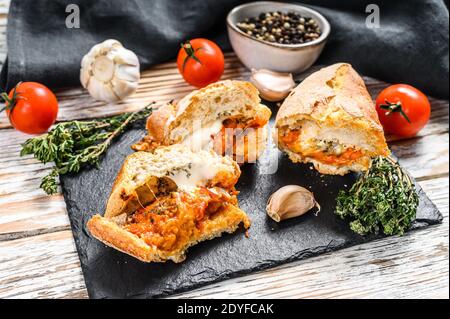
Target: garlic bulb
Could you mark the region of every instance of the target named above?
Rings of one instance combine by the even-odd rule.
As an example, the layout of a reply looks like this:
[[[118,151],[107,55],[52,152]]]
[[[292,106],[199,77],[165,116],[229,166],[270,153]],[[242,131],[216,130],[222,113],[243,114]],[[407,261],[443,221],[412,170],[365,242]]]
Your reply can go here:
[[[270,197],[266,208],[268,215],[277,222],[302,215],[316,206],[320,212],[320,205],[316,201],[313,194],[303,187],[295,185],[290,185],[281,188]]]
[[[137,88],[140,77],[140,66],[138,58],[135,53],[124,48],[121,43],[116,40],[108,40],[96,45],[86,54],[82,60],[80,77],[81,83],[89,92],[94,99],[112,103],[123,99],[135,92]]]
[[[260,92],[261,97],[267,101],[276,102],[280,101],[287,97],[291,91],[296,85],[291,73],[281,73],[263,69],[259,70],[252,70],[252,71],[251,82],[257,87]]]

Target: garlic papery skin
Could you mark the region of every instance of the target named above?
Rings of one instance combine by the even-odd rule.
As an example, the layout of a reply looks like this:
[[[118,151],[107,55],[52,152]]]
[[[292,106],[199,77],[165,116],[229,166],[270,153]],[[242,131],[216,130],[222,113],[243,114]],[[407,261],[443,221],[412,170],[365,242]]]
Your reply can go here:
[[[97,100],[113,103],[122,100],[135,92],[137,89],[140,78],[140,65],[137,55],[133,52],[124,48],[120,42],[116,40],[107,40],[94,46],[83,58],[81,64],[80,80],[83,87],[87,89],[92,97]]]
[[[282,100],[287,97],[292,90],[296,85],[296,84],[291,73],[283,73],[275,72],[268,70],[264,69],[258,70],[252,69],[252,75],[250,80],[258,89],[262,98],[268,101],[277,102]]]
[[[289,185],[281,188],[273,194],[270,197],[266,208],[268,215],[277,222],[291,218],[300,216],[311,210],[312,208],[317,207],[318,209],[317,214],[320,210],[320,206],[315,199],[313,194],[303,187],[295,185]]]

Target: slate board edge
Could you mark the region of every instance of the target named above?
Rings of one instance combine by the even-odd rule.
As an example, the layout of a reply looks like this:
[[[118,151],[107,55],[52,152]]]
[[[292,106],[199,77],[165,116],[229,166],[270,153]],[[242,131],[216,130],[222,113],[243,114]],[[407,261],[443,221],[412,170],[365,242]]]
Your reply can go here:
[[[239,271],[217,277],[217,279],[200,282],[176,289],[169,292],[155,295],[141,294],[127,296],[130,298],[157,298],[170,296],[220,282],[226,280],[243,276],[251,273],[277,267],[289,263],[306,259],[327,253],[377,240],[381,240],[390,236],[378,235],[369,236],[360,237],[361,240],[356,240],[332,246],[333,241],[326,246],[317,247],[313,249],[304,250],[284,260],[276,261],[271,263],[267,262],[262,264],[257,267],[251,268],[243,271]],[[428,197],[419,184],[413,179],[414,184],[421,200],[427,201],[427,205],[431,207],[438,218],[434,220],[424,219],[418,219],[414,221],[409,232],[425,228],[437,224],[441,224],[443,220],[443,216],[436,206]],[[87,271],[84,264],[81,260],[84,253],[80,248],[79,238],[74,228],[75,222],[72,218],[71,214],[68,214],[77,250],[79,257],[83,275],[89,298],[95,298],[95,294],[94,290],[86,279],[86,275]],[[70,202],[74,202],[70,198],[69,194],[65,191],[64,182],[64,177],[60,178],[62,191],[66,204]],[[72,206],[76,206],[76,203],[73,203]],[[82,223],[83,228],[86,226]]]

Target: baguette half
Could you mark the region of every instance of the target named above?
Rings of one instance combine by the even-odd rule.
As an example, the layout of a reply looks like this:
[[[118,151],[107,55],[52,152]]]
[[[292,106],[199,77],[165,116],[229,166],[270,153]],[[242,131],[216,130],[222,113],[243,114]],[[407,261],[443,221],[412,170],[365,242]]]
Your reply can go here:
[[[338,63],[322,69],[306,78],[303,82],[294,89],[281,106],[276,118],[274,138],[280,149],[288,154],[293,162],[312,163],[319,172],[324,174],[343,175],[351,171],[359,172],[367,170],[370,166],[371,158],[378,156],[387,156],[389,152],[381,125],[371,98],[362,79],[350,65],[345,63]]]

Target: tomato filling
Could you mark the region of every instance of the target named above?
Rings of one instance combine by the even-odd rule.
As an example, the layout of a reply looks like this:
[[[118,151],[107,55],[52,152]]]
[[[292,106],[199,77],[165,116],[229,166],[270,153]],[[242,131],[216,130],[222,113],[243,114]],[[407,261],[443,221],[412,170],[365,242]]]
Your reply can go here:
[[[331,144],[326,142],[314,139],[315,147],[306,147],[301,143],[300,138],[301,133],[300,130],[290,130],[280,137],[281,140],[290,150],[303,156],[312,158],[326,164],[341,165],[347,165],[362,157],[365,154],[360,150],[350,147],[345,148],[343,145],[339,145],[332,147],[325,147],[317,145],[321,142],[321,144]],[[339,148],[339,152],[335,150]]]
[[[255,118],[250,120],[244,121],[238,118],[228,118],[230,119],[226,119],[223,123],[223,127],[226,128],[244,128],[242,129],[251,128],[258,128],[262,127],[267,124],[267,120],[260,118]]]
[[[362,151],[353,149],[354,148],[347,148],[341,155],[328,154],[322,151],[313,152],[305,155],[306,156],[316,159],[324,163],[328,164],[345,165],[350,163],[362,157],[363,155]]]
[[[142,239],[148,244],[156,247],[161,250],[170,251],[175,251],[181,249],[193,238],[197,238],[203,227],[205,221],[212,217],[222,209],[225,205],[229,204],[236,205],[237,201],[234,190],[231,194],[224,190],[217,188],[210,189],[202,187],[197,189],[193,193],[179,192],[174,192],[169,195],[160,198],[145,208],[141,208],[128,217],[127,223],[124,228]]]
[[[294,147],[297,143],[299,139],[300,135],[300,130],[290,130],[292,131],[288,131],[284,136],[283,134],[282,138],[281,138],[284,144],[290,148]]]
[[[257,118],[246,121],[236,118],[231,118],[224,121],[221,131],[219,133],[212,137],[214,141],[214,149],[217,153],[231,155],[231,154],[235,157],[238,155],[244,156],[246,162],[248,158],[249,143],[251,142],[255,143],[254,148],[256,149],[258,145],[258,133],[254,141],[249,141],[248,135],[250,132],[249,128],[256,130],[263,127],[267,124],[267,120]],[[243,154],[238,154],[237,145],[238,140],[243,140],[243,149],[238,151]]]

